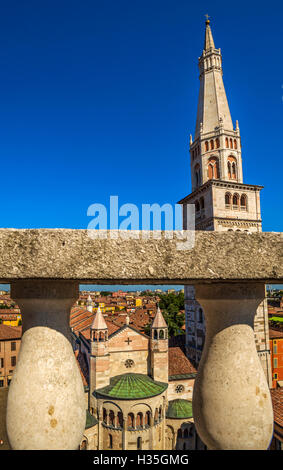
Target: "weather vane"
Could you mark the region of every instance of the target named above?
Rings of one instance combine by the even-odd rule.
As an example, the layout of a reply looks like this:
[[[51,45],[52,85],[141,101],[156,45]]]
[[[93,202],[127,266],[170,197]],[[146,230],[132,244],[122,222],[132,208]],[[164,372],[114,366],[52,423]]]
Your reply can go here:
[[[210,16],[207,14],[205,14],[206,20],[207,21],[209,21]]]

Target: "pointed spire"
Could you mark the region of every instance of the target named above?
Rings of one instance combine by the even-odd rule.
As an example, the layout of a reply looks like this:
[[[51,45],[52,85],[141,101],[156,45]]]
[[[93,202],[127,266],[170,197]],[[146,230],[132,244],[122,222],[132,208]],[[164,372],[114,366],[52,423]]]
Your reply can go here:
[[[157,312],[155,316],[152,324],[152,328],[167,328],[167,323],[166,323],[164,318],[159,307],[159,305],[157,311]]]
[[[104,319],[103,315],[101,311],[100,306],[98,306],[97,311],[96,313],[92,324],[91,327],[92,330],[103,330],[107,329],[107,325]]]
[[[206,51],[211,48],[215,48],[214,42],[210,26],[210,20],[208,19],[208,15],[205,16],[207,16],[206,25],[205,35],[204,50]]]

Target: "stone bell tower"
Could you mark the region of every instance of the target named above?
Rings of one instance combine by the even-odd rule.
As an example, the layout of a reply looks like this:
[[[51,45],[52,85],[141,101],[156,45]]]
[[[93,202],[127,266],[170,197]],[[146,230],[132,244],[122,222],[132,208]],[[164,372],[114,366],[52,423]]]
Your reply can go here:
[[[151,365],[151,373],[153,380],[168,383],[168,327],[166,323],[159,307],[158,306],[157,312],[151,325],[150,336]]]
[[[89,370],[90,392],[90,406],[92,406],[93,391],[108,385],[110,381],[109,372],[109,363],[108,340],[108,328],[100,308],[99,306],[90,329],[90,343],[91,345]]]
[[[223,81],[222,59],[221,50],[215,47],[209,20],[207,19],[205,25],[205,39],[202,54],[198,59],[200,84],[196,125],[194,137],[190,136],[190,159],[192,192],[178,203],[184,205],[183,228],[187,228],[185,204],[195,204],[195,224],[196,230],[239,231],[249,233],[261,231],[260,191],[263,187],[243,183],[242,158],[242,150],[239,126],[237,120],[234,128]],[[195,299],[194,286],[185,286],[186,330],[186,345],[188,357],[199,362],[204,343],[205,331],[205,324],[202,308]],[[259,355],[269,383],[271,383],[270,353],[269,348],[267,305],[265,301],[258,308],[254,323],[255,339]]]

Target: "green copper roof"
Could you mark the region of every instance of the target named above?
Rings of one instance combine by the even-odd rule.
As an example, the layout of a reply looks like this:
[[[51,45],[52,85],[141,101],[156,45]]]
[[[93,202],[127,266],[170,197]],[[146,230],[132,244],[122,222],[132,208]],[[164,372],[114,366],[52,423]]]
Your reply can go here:
[[[98,420],[92,415],[91,414],[87,409],[86,411],[86,422],[85,429],[87,429],[97,424],[98,422]]]
[[[108,386],[102,388],[95,391],[94,395],[98,396],[100,395],[113,398],[120,399],[132,399],[149,398],[160,394],[167,389],[168,385],[167,383],[158,382],[153,380],[147,375],[131,373],[121,375],[117,376],[111,378]]]
[[[174,399],[176,400],[169,401],[168,407],[166,415],[167,418],[176,418],[181,419],[188,418],[192,418],[193,415],[192,410],[192,402],[188,400],[182,399]]]

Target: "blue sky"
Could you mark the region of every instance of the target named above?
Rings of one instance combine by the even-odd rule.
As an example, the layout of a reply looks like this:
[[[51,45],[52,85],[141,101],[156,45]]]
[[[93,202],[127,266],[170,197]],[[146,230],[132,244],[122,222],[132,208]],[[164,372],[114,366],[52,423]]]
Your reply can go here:
[[[91,203],[109,204],[109,195],[118,195],[121,203],[175,203],[191,191],[188,148],[189,134],[194,132],[199,84],[197,62],[203,46],[205,13],[211,14],[211,24],[216,46],[221,48],[223,56],[224,82],[234,123],[238,118],[242,138],[244,179],[246,183],[264,185],[262,200],[263,230],[268,231],[282,231],[282,115],[283,111],[282,2],[248,2],[239,0],[235,5],[222,1],[195,3],[183,0],[79,0],[18,1],[0,2],[0,115],[1,194],[2,206],[0,226],[20,228],[43,227],[86,228],[90,220],[86,210]]]

